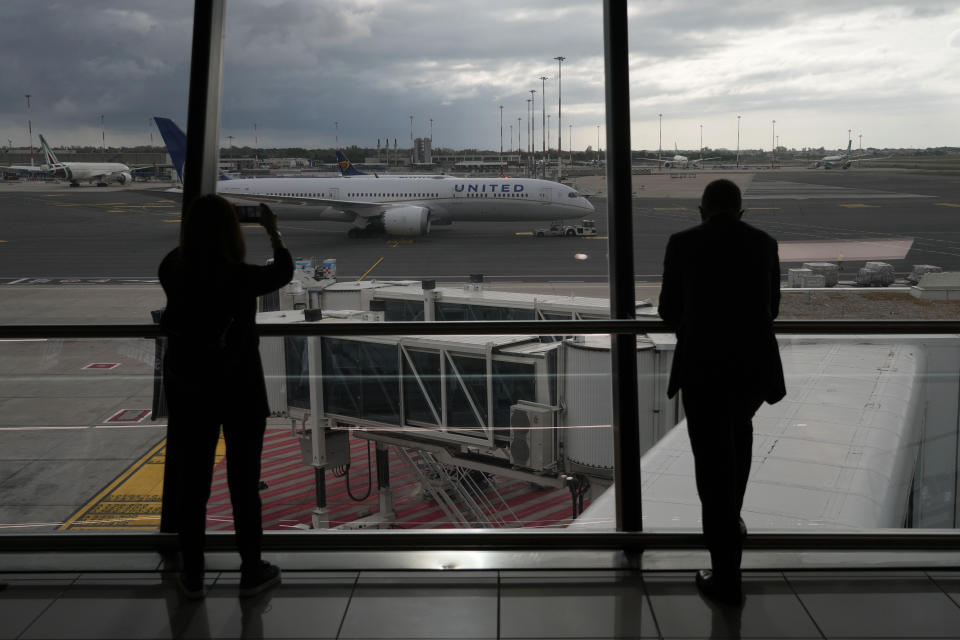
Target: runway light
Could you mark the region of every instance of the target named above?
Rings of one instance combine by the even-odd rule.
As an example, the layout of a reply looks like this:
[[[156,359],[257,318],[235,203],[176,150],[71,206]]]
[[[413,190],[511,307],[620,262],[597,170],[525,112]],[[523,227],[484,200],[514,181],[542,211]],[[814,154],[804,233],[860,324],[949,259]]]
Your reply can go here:
[[[580,260],[584,260],[588,259],[588,255],[583,253],[576,253],[574,256],[575,259]]]

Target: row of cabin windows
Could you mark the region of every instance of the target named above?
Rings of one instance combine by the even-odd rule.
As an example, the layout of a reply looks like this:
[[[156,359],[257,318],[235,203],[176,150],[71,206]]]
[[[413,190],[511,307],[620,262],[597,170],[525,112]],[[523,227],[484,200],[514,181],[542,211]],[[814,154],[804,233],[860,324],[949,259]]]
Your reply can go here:
[[[410,197],[439,197],[438,193],[418,193],[410,194],[388,193],[348,193],[346,197],[399,197],[403,196]],[[271,192],[263,195],[272,196],[301,197],[320,197],[324,198],[328,195],[324,193],[283,193]]]
[[[408,194],[386,193],[348,193],[346,197],[399,197],[403,196],[408,197],[439,197],[438,193],[420,193]],[[467,193],[465,197],[472,198],[486,198],[490,197],[499,198],[527,198],[529,194],[523,193],[495,193],[491,194],[483,193]],[[305,193],[283,194],[275,192],[264,194],[270,196],[311,197],[326,197],[326,193]]]
[[[472,198],[491,198],[489,197],[498,198],[527,198],[529,194],[523,193],[467,193],[465,197]]]

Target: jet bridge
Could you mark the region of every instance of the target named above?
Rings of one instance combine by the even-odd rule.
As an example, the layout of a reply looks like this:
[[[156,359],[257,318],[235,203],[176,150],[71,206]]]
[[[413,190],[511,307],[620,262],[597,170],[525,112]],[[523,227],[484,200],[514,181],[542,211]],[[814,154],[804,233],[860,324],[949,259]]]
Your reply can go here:
[[[272,413],[289,416],[295,422],[306,462],[318,470],[318,503],[322,511],[322,473],[347,462],[340,457],[348,433],[377,443],[378,469],[386,469],[390,450],[395,460],[412,467],[439,506],[452,501],[461,507],[448,513],[451,521],[474,527],[510,519],[492,505],[502,504],[476,476],[504,476],[546,487],[568,487],[574,497],[574,515],[580,508],[590,486],[600,490],[613,480],[613,442],[611,421],[609,338],[604,336],[550,340],[537,336],[477,336],[263,337],[261,346]],[[672,356],[673,336],[660,340],[638,339],[638,378],[645,386],[638,395],[642,440],[646,448],[677,421],[678,402],[666,400],[655,388],[663,386]],[[260,313],[260,323],[304,322],[309,309]],[[319,322],[369,321],[371,312],[331,312]],[[381,485],[381,522],[390,512],[389,487]],[[388,474],[377,471],[381,482]]]

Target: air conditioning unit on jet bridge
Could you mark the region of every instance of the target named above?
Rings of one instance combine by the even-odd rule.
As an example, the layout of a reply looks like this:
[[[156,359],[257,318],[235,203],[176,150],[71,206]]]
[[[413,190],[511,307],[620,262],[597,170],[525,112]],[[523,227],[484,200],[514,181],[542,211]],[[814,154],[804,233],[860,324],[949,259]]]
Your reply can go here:
[[[533,470],[542,470],[556,465],[556,430],[554,426],[554,411],[547,406],[522,401],[510,407],[510,442],[509,451],[511,464]]]

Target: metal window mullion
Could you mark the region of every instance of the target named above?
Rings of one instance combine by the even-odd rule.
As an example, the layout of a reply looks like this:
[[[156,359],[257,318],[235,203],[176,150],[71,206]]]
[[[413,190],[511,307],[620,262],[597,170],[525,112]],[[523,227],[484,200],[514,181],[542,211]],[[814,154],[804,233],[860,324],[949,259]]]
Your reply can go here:
[[[221,105],[226,0],[196,0],[194,8],[194,18],[191,63],[190,88],[188,101],[187,138],[184,168],[182,205],[184,210],[198,195],[216,192],[218,173],[219,136]]]
[[[486,380],[487,398],[487,410],[486,433],[489,444],[493,445],[494,437],[494,401],[493,370],[493,344],[488,342],[486,346],[485,355]]]
[[[194,6],[188,111],[186,155],[183,179],[182,214],[195,197],[205,192],[214,193],[216,188],[222,77],[222,63],[226,0],[196,0]],[[168,444],[165,457],[160,530],[166,533],[179,530],[176,491],[170,479],[176,476],[175,470],[182,466],[185,452]]]
[[[448,432],[448,422],[449,418],[448,411],[448,404],[447,383],[445,350],[441,349],[440,354],[440,369],[439,369],[441,385],[441,413],[442,421],[440,426],[443,432]]]
[[[632,189],[630,134],[628,17],[626,0],[604,0],[603,16],[605,72],[607,164],[610,301],[610,319],[635,319],[635,294],[633,254]],[[630,532],[642,530],[641,497],[639,413],[637,401],[636,338],[633,333],[614,333],[611,342],[612,380],[617,530]]]

